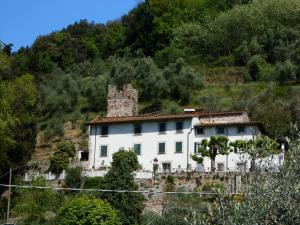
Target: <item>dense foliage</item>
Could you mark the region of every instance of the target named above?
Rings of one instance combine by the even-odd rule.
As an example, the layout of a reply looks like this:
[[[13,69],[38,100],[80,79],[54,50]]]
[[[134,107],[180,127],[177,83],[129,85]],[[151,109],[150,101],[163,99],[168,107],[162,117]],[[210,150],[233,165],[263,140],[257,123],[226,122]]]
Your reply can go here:
[[[75,23],[62,30],[38,37],[31,47],[25,47],[12,54],[10,45],[3,46],[0,56],[0,80],[12,80],[28,72],[34,75],[38,88],[38,104],[36,108],[38,119],[38,129],[44,131],[45,138],[50,140],[53,136],[64,136],[63,123],[67,121],[90,120],[96,113],[105,115],[107,87],[110,82],[120,87],[126,83],[131,83],[139,90],[140,112],[160,111],[165,112],[178,112],[180,107],[187,106],[192,107],[197,106],[209,111],[245,109],[249,111],[254,119],[264,122],[268,133],[274,137],[281,137],[289,134],[288,127],[291,122],[298,122],[297,110],[300,106],[300,98],[297,84],[299,80],[298,51],[299,44],[298,13],[300,6],[299,0],[291,0],[288,5],[282,0],[265,0],[249,1],[223,0],[219,1],[203,0],[176,0],[171,2],[167,0],[148,0],[139,3],[136,7],[119,20],[103,24],[98,24],[84,20]],[[240,75],[246,84],[228,81],[220,85],[217,81],[228,80],[229,73],[238,82]],[[279,111],[271,122],[268,111]]]
[[[276,139],[290,135],[290,123],[300,124],[300,91],[299,87],[300,75],[299,57],[300,47],[300,0],[244,0],[146,0],[140,2],[135,8],[118,20],[103,24],[81,20],[65,28],[37,38],[31,47],[21,47],[16,53],[11,51],[12,44],[0,44],[0,179],[8,179],[2,176],[11,167],[23,166],[30,158],[35,146],[36,130],[41,131],[49,144],[54,137],[62,138],[64,134],[64,122],[71,121],[83,124],[97,114],[106,115],[106,106],[107,88],[110,83],[119,86],[130,82],[139,92],[139,109],[141,113],[160,111],[164,113],[179,113],[183,107],[201,108],[207,112],[244,109],[249,111],[252,120],[263,122],[266,134]],[[122,193],[112,194],[108,193],[106,197],[114,207],[121,209],[124,224],[134,224],[140,222],[141,204],[140,196],[134,196],[137,200],[133,203]],[[104,177],[104,180],[88,179],[84,182],[78,181],[75,186],[102,187],[129,189],[135,188],[131,173],[116,176],[118,167],[122,168],[124,164],[117,164],[110,173],[113,178]],[[53,155],[51,170],[58,174],[66,168],[72,154],[63,151]],[[127,217],[126,207],[121,205],[117,198],[124,198],[124,202],[137,206],[135,211]]]
[[[90,225],[120,225],[122,224],[117,211],[107,203],[99,199],[91,198],[82,196],[84,197],[75,197],[67,201],[59,211],[57,218],[57,225],[68,225],[72,224],[85,225],[89,224]]]
[[[74,144],[70,141],[68,140],[58,144],[55,151],[53,156],[50,159],[50,164],[49,171],[58,175],[59,174],[64,170],[67,169],[70,159],[71,157],[72,159],[75,155],[75,149]]]
[[[63,204],[64,200],[64,196],[50,189],[16,189],[14,201],[14,207],[12,211],[13,215],[19,218],[19,224],[29,225],[38,224],[48,224],[49,221],[53,220],[59,207]],[[32,186],[47,187],[47,181],[41,178],[32,181]]]
[[[0,82],[0,181],[9,177],[2,175],[8,171],[10,166],[16,167],[23,166],[30,159],[34,149],[36,133],[36,116],[37,90],[34,81],[34,76],[26,74],[10,81]]]
[[[136,154],[132,151],[119,150],[119,151],[113,154],[112,167],[104,177],[103,182],[103,189],[110,190],[137,190],[138,187],[134,180],[133,172],[140,168],[137,158]],[[143,209],[143,204],[144,198],[141,193],[123,192],[125,193],[117,192],[108,192],[106,193],[101,193],[100,197],[106,200],[114,207],[118,210],[122,221],[123,225],[136,225],[140,224],[141,220],[141,216]]]

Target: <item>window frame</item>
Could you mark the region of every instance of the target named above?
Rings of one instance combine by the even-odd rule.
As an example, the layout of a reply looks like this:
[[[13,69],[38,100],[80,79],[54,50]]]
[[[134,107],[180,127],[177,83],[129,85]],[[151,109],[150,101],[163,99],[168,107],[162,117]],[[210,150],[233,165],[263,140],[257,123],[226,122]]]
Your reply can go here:
[[[175,154],[179,154],[183,153],[183,141],[175,141]],[[180,143],[181,143],[181,151],[179,152],[177,152],[177,144]]]
[[[175,123],[176,133],[179,134],[183,133],[183,129],[184,125],[183,121],[178,121]],[[181,129],[179,130],[177,126],[179,124],[181,124]]]
[[[201,146],[201,142],[197,141],[199,142],[195,141],[197,142],[194,142],[194,154],[197,154],[195,155],[200,154],[197,150],[199,149],[196,149],[196,147],[200,147]]]
[[[167,127],[167,123],[165,122],[159,122],[158,125],[158,130],[159,134],[166,134]],[[161,131],[160,129],[162,124],[164,124],[164,131]]]
[[[224,162],[221,162],[217,163],[217,166],[216,171],[222,172],[225,171],[225,163]],[[222,165],[223,169],[224,170],[219,170],[219,165]]]
[[[244,126],[238,126],[237,129],[237,133],[240,134],[245,134],[246,132],[246,127]],[[244,130],[242,131],[238,130],[241,128]]]
[[[226,131],[225,133],[225,127],[223,126],[217,126],[216,129],[216,134],[219,135],[225,135]],[[223,130],[223,131],[221,134],[219,131],[220,128],[224,129]]]
[[[101,137],[108,137],[109,133],[109,126],[108,125],[104,125],[102,126],[101,127]],[[103,127],[106,127],[107,129],[107,133],[105,134],[103,134]]]
[[[166,154],[166,142],[159,142],[158,145],[158,155],[162,155]],[[160,144],[164,144],[164,151],[162,154],[160,151]]]
[[[141,136],[142,134],[142,132],[143,128],[142,123],[134,123],[133,126],[133,132],[134,136]],[[140,133],[136,133],[136,126],[139,125],[140,125]]]
[[[195,130],[195,134],[198,135],[204,135],[205,133],[205,128],[201,127],[196,127]],[[199,128],[200,129],[203,131],[201,133],[197,132]]]
[[[108,145],[100,145],[100,152],[99,157],[102,158],[108,157]],[[102,155],[102,147],[106,147],[106,155]]]
[[[142,144],[140,143],[134,143],[133,145],[133,149],[135,153],[137,156],[142,155]],[[139,153],[138,155],[135,149],[135,146],[138,145],[140,146]]]

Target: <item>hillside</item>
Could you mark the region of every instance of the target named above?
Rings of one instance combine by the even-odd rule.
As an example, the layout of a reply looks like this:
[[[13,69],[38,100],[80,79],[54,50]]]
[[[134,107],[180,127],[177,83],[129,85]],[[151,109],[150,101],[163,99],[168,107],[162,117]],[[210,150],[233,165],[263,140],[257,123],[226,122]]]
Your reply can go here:
[[[5,170],[10,163],[20,165],[30,158],[33,152],[34,140],[38,133],[44,135],[44,141],[38,144],[38,153],[35,157],[47,155],[58,136],[70,135],[64,132],[64,124],[70,120],[79,128],[79,133],[85,134],[84,121],[88,121],[96,115],[105,115],[107,88],[109,82],[118,86],[131,82],[139,91],[140,114],[156,111],[177,113],[185,107],[196,107],[208,111],[218,111],[243,109],[248,110],[252,119],[264,122],[267,133],[274,138],[280,138],[289,134],[290,123],[300,123],[300,94],[299,90],[300,72],[300,22],[300,0],[290,0],[288,5],[285,0],[171,0],[146,0],[121,18],[106,24],[99,24],[82,20],[45,36],[37,37],[32,46],[22,48],[12,53],[9,45],[2,45],[0,56],[0,75],[1,85],[0,104],[0,135],[6,139],[0,145],[0,149],[6,149],[1,157],[0,170]],[[17,152],[23,150],[22,157],[16,157]],[[18,118],[14,122],[11,117]],[[25,128],[32,127],[29,132]],[[15,133],[16,129],[21,132]]]

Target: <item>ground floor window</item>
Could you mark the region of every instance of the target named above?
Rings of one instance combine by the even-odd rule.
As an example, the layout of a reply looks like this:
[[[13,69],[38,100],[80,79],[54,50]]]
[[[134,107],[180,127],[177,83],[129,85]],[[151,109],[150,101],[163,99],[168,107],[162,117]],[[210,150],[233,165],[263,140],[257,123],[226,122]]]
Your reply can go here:
[[[108,146],[106,145],[102,145],[100,148],[100,157],[107,157],[108,151]]]
[[[80,156],[80,161],[88,161],[89,159],[89,152],[88,151],[85,151],[81,152],[81,156],[80,154],[81,158]]]
[[[163,172],[171,172],[171,163],[162,163],[162,166]]]
[[[224,163],[217,163],[217,171],[224,171]]]

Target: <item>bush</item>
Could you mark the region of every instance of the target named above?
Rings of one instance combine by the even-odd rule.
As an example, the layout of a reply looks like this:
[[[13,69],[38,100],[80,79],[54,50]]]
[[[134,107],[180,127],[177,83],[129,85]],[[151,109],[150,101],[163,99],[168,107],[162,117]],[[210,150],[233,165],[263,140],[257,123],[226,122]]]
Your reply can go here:
[[[50,163],[49,170],[50,171],[53,173],[58,175],[59,174],[65,169],[68,167],[69,161],[69,157],[66,153],[60,154],[58,154],[54,153],[54,157],[53,155],[50,159]]]
[[[206,182],[208,183],[203,184],[202,189],[203,192],[221,193],[224,193],[226,189],[225,190],[225,186],[221,183],[212,183]],[[217,194],[212,194],[202,197],[207,201],[212,202],[216,201],[216,200],[218,196]]]
[[[68,140],[58,144],[54,154],[50,159],[50,164],[49,171],[50,171],[56,174],[60,174],[62,171],[68,167],[69,159],[75,156],[75,148],[72,142]]]
[[[65,185],[69,188],[81,188],[81,185],[82,187],[84,181],[83,170],[81,167],[75,167],[73,168],[67,168],[66,170]]]
[[[116,210],[107,203],[99,199],[90,198],[82,196],[84,197],[77,197],[73,198],[66,203],[59,211],[57,218],[57,225],[69,225],[73,224],[82,225],[120,225],[122,224],[119,216]]]
[[[86,177],[84,183],[83,188],[92,189],[101,189],[103,184],[103,177]]]

